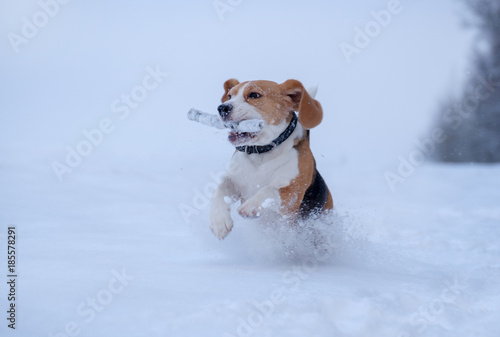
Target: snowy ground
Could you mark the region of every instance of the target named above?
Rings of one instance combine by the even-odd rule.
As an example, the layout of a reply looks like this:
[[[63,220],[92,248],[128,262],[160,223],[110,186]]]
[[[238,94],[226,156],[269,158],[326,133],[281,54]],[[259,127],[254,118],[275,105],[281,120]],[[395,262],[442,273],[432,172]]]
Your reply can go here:
[[[439,98],[453,92],[467,75],[466,59],[471,35],[461,30],[458,8],[453,2],[401,1],[404,10],[348,64],[338,46],[343,41],[352,42],[355,27],[371,21],[370,12],[387,8],[386,1],[369,1],[356,5],[291,2],[275,3],[242,1],[220,21],[209,0],[182,5],[150,1],[142,3],[110,1],[105,5],[88,2],[70,2],[16,54],[6,39],[2,39],[0,72],[0,250],[6,251],[7,226],[17,225],[18,270],[16,331],[7,328],[7,283],[0,285],[0,335],[42,336],[497,336],[500,326],[500,203],[500,165],[447,165],[428,163],[419,165],[391,190],[385,178],[387,171],[397,173],[401,158],[408,159],[415,151],[415,141],[426,139]],[[320,257],[285,258],[277,240],[248,221],[238,220],[228,238],[220,243],[209,233],[207,196],[232,153],[223,133],[188,121],[184,114],[192,107],[214,112],[222,93],[221,83],[229,78],[284,80],[295,77],[308,85],[319,84],[318,97],[325,110],[325,122],[312,132],[312,147],[321,173],[331,189],[337,210],[329,233],[331,253]],[[114,127],[60,182],[52,167],[53,162],[65,163],[68,145],[73,149],[107,118]],[[16,4],[1,0],[1,33],[20,32],[23,16],[30,17],[41,8],[35,0]],[[158,68],[168,74],[128,113],[114,109],[116,101],[142,84],[149,70]]]

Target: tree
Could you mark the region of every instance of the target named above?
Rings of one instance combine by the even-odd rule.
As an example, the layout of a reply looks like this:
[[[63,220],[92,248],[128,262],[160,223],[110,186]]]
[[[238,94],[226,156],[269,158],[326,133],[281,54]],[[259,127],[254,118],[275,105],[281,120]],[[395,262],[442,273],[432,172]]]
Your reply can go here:
[[[447,138],[441,143],[436,145],[435,159],[447,162],[500,162],[500,0],[465,0],[467,7],[471,9],[472,16],[467,20],[470,24],[478,29],[478,37],[474,51],[472,75],[466,82],[459,99],[450,99],[441,106],[438,124]]]

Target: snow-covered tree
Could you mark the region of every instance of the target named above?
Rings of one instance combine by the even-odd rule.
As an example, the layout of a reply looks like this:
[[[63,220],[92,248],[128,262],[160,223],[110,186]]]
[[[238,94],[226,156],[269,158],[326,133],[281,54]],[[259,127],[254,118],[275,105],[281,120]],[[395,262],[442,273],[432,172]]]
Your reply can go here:
[[[448,100],[442,107],[439,115],[438,126],[443,132],[446,140],[436,145],[436,159],[441,161],[454,162],[500,162],[500,0],[465,0],[473,15],[468,21],[478,30],[471,75],[465,85],[460,97]]]

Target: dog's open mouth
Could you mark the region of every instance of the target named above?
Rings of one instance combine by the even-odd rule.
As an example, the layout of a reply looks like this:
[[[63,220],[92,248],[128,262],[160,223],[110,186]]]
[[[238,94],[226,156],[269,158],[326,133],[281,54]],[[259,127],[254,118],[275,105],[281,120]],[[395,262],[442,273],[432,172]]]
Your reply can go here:
[[[255,138],[259,133],[260,132],[239,132],[231,131],[228,136],[228,140],[232,143],[231,144],[235,146],[242,145]]]

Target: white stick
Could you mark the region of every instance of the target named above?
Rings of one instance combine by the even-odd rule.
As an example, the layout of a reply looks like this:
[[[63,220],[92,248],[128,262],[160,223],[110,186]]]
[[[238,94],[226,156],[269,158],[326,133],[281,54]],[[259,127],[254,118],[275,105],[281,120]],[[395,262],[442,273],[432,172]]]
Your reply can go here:
[[[198,122],[205,125],[215,127],[219,129],[223,129],[226,128],[226,127],[222,121],[216,115],[208,114],[193,108],[189,110],[188,115],[188,119],[194,121]]]
[[[188,111],[188,119],[194,121],[201,123],[205,125],[221,129],[227,128],[237,132],[258,132],[262,130],[267,124],[262,120],[257,119],[245,120],[238,123],[233,121],[225,122],[221,121],[218,116],[202,112],[193,108]]]

